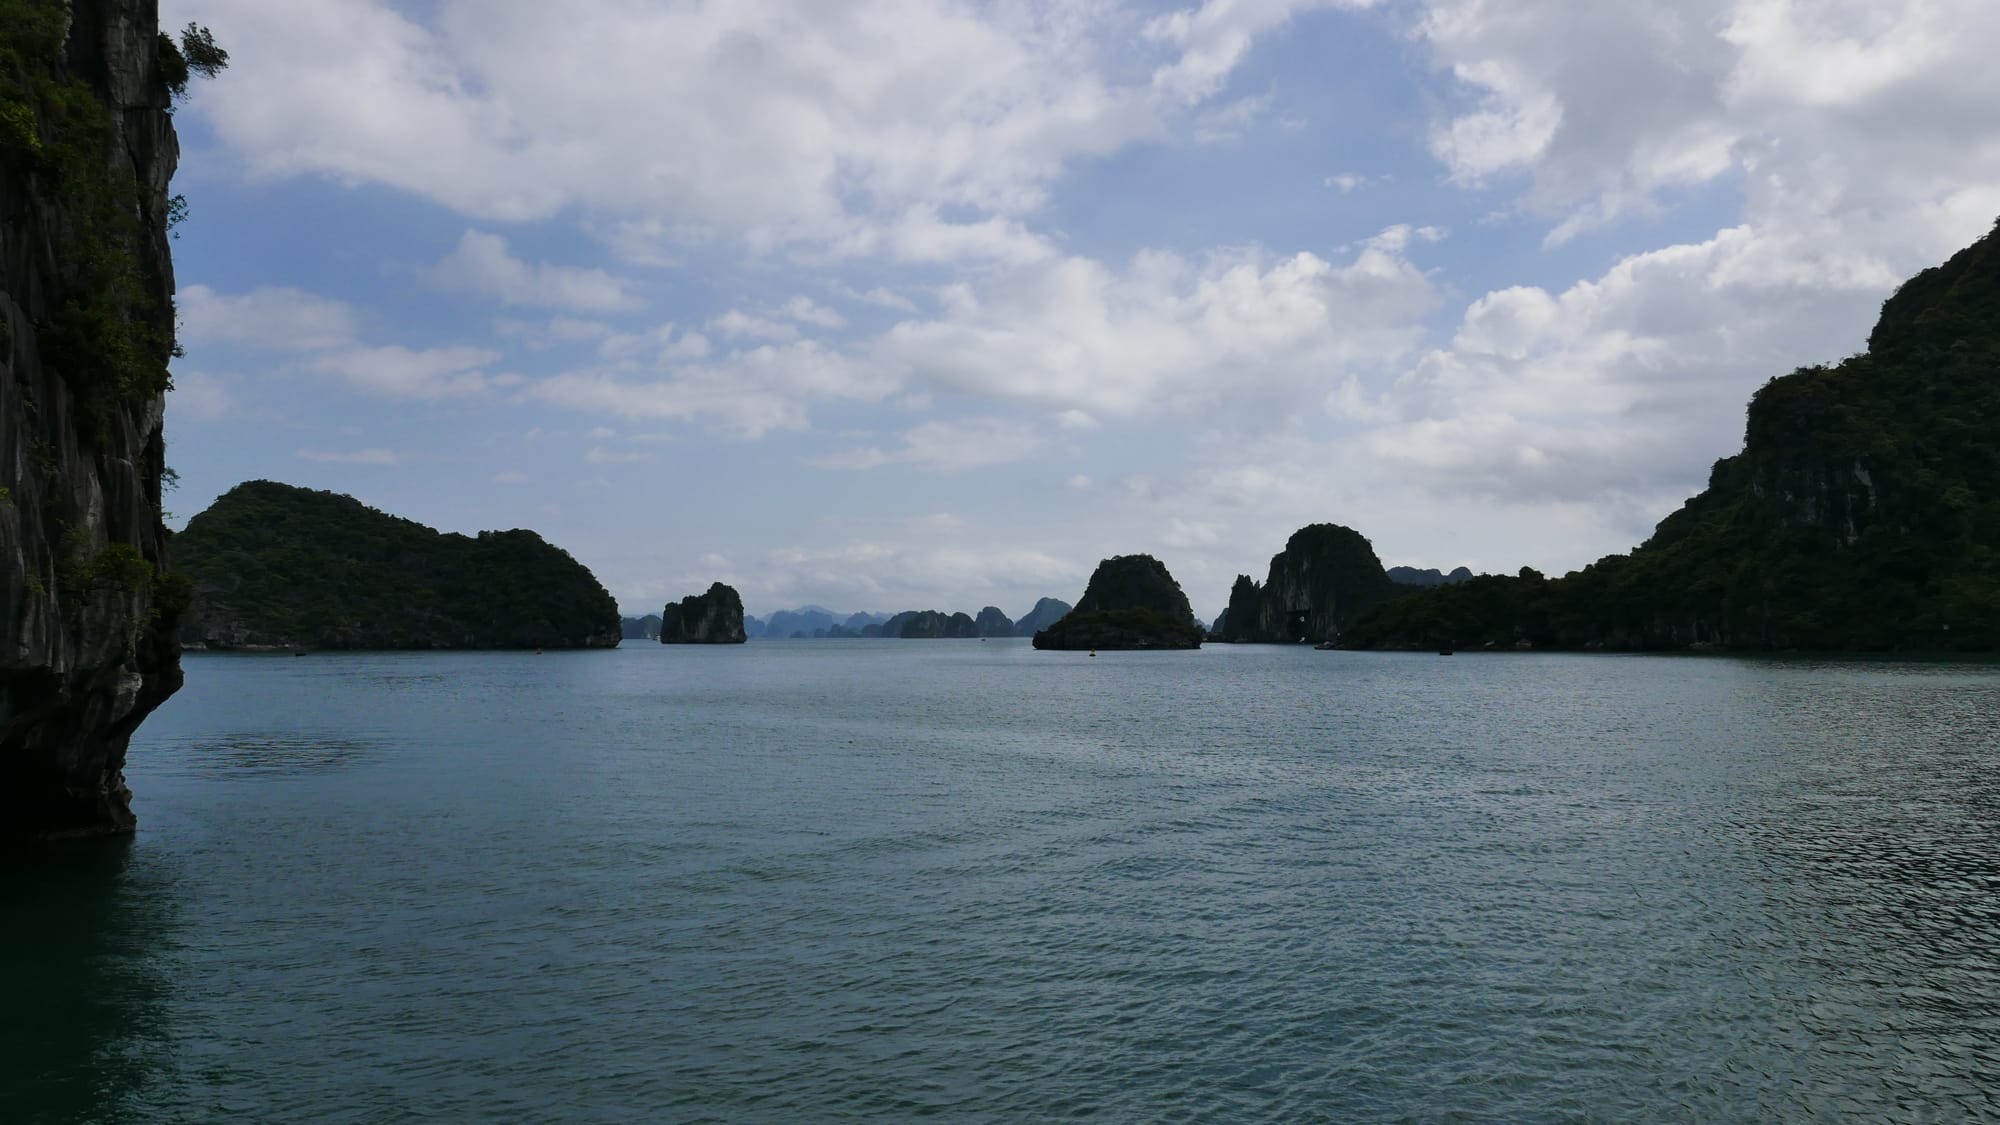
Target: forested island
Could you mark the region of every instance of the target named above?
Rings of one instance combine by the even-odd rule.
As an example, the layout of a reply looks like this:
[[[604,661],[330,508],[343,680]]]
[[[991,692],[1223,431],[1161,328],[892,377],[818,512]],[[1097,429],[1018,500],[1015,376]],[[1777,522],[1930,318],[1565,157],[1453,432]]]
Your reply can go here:
[[[181,632],[184,643],[220,648],[448,649],[614,647],[622,635],[615,602],[585,567],[529,530],[489,531],[473,536],[446,533],[366,507],[350,496],[255,480],[228,491],[172,539],[173,563],[192,583],[192,604]]]

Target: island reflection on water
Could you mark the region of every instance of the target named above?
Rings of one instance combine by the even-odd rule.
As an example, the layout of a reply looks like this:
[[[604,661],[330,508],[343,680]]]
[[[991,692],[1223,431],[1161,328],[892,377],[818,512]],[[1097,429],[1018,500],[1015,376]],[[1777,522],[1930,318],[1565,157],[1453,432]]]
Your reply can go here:
[[[161,976],[161,950],[176,943],[180,910],[171,881],[161,869],[136,858],[131,841],[92,841],[32,854],[0,854],[0,886],[5,886],[5,924],[0,926],[0,1061],[0,1116],[9,1122],[142,1121],[156,1116],[148,1107],[175,1101],[178,1063],[165,997],[172,984]]]

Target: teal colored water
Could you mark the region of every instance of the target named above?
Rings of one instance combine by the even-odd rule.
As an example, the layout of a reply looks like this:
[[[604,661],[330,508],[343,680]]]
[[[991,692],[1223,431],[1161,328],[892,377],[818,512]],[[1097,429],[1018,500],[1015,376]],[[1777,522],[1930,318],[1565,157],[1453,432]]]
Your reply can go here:
[[[1042,1121],[1947,1121],[2000,1117],[2000,668],[1630,657],[1370,655],[1250,647],[1153,654],[1035,654],[1022,642],[827,642],[562,654],[189,656],[187,688],[144,727],[130,757],[142,833],[132,844],[0,869],[0,1121]]]

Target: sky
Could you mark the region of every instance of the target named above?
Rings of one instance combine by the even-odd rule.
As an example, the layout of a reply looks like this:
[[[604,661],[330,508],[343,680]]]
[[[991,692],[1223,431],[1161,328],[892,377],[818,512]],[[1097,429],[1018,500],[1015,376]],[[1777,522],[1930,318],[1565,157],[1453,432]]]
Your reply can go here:
[[[1563,573],[1638,543],[1742,443],[1744,403],[1767,378],[1860,351],[1880,304],[1901,280],[1984,234],[2000,215],[2000,4],[1985,0],[672,0],[162,0],[162,25],[206,24],[232,61],[177,109],[188,217],[174,242],[182,346],[166,414],[176,527],[244,479],[330,489],[447,531],[529,527],[574,555],[635,615],[725,580],[750,609],[1026,611],[1042,595],[1075,601],[1100,558],[1144,551],[1164,561],[1206,619],[1306,523],[1341,523],[1368,535],[1385,565]]]

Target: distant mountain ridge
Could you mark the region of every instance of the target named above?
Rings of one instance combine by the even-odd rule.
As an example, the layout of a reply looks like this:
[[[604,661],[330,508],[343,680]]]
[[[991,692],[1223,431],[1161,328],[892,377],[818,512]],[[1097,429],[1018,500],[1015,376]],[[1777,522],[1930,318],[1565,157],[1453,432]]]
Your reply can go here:
[[[976,618],[962,611],[908,610],[892,615],[873,611],[853,613],[841,620],[836,612],[817,605],[773,612],[768,618],[744,617],[745,632],[750,639],[884,638],[921,639],[946,639],[1030,636],[1071,612],[1069,604],[1058,599],[1045,597],[1017,622],[995,606],[983,606]]]

